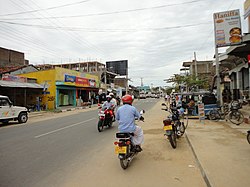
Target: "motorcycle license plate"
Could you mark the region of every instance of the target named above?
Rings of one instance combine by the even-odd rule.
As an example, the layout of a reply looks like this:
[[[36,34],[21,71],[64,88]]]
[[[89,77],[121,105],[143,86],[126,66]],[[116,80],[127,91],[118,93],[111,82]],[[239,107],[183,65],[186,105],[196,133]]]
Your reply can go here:
[[[172,130],[172,125],[167,125],[169,126],[164,126],[164,128],[162,128],[166,131],[167,130]]]
[[[97,114],[100,116],[105,116],[105,114]]]
[[[127,148],[126,146],[121,146],[123,147],[117,146],[115,148],[115,153],[118,154],[126,154]]]

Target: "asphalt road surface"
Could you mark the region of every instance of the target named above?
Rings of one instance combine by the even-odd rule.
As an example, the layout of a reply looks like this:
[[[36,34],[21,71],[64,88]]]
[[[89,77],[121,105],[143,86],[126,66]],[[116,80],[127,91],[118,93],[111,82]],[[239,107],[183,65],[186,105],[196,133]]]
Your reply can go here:
[[[114,152],[115,133],[117,130],[117,123],[111,128],[99,133],[97,129],[98,115],[97,109],[81,110],[56,115],[51,118],[41,117],[35,120],[30,119],[27,124],[19,125],[11,125],[0,128],[0,186],[8,187],[73,186],[147,186],[166,186],[166,180],[169,179],[168,183],[177,186],[184,186],[189,177],[195,178],[189,186],[205,186],[189,147],[184,137],[178,150],[173,150],[168,142],[164,139],[160,124],[162,119],[154,118],[159,112],[163,114],[159,106],[160,101],[157,99],[146,99],[134,103],[138,110],[145,109],[145,124],[138,124],[143,127],[145,136],[145,150],[137,156],[127,170],[124,170],[120,167],[118,159]],[[176,171],[176,176],[172,173]],[[159,130],[157,126],[159,123]]]

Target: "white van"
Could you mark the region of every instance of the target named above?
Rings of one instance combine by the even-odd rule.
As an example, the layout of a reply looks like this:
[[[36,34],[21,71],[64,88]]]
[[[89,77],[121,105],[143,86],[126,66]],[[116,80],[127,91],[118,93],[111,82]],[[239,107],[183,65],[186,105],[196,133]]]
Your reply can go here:
[[[26,123],[28,119],[28,110],[26,107],[22,107],[14,106],[7,96],[4,96],[0,95],[0,122],[6,124],[10,121],[17,121],[20,123]]]

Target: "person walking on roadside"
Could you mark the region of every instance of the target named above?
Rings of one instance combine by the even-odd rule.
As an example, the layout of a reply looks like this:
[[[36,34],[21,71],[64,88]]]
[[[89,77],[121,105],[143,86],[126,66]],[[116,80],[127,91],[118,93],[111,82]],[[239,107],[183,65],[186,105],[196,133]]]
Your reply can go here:
[[[137,126],[135,123],[135,118],[142,120],[144,119],[137,110],[133,105],[132,107],[133,99],[131,95],[126,95],[122,97],[123,106],[122,104],[122,106],[118,108],[117,112],[116,119],[118,122],[118,128],[119,132],[133,132],[134,134],[132,140],[134,144],[135,146],[136,144],[136,149],[138,152],[142,151],[141,144],[143,143],[144,139],[143,131],[141,127]]]

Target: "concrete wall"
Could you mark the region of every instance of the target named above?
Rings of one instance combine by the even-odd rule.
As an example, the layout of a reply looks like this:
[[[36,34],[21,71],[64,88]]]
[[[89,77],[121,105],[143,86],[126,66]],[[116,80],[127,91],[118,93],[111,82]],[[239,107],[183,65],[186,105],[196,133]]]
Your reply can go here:
[[[10,66],[23,65],[25,64],[24,53],[16,51],[3,48],[0,48],[0,66]]]

